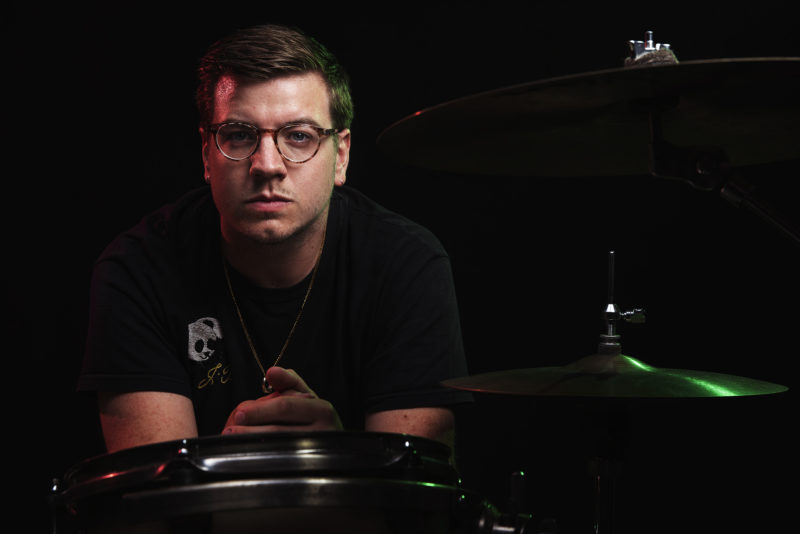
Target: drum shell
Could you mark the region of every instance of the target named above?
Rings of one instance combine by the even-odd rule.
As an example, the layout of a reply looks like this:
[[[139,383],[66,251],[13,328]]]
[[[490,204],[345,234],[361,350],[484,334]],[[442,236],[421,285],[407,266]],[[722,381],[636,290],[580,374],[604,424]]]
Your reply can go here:
[[[457,472],[449,462],[450,448],[431,440],[398,434],[333,432],[201,438],[146,446],[92,458],[77,465],[66,473],[55,500],[58,513],[69,518],[69,527],[82,534],[123,533],[244,533],[288,528],[295,532],[443,533],[472,531],[487,507],[478,496],[461,488]]]

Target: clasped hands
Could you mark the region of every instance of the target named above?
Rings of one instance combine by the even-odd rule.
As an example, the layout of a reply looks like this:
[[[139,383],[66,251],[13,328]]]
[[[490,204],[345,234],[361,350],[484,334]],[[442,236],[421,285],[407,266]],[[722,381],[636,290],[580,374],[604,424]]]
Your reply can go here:
[[[274,392],[254,400],[244,401],[232,411],[222,432],[224,434],[236,434],[260,432],[342,430],[342,426],[337,412],[330,402],[320,398],[308,387],[300,376],[292,370],[279,367],[270,367],[265,375]]]

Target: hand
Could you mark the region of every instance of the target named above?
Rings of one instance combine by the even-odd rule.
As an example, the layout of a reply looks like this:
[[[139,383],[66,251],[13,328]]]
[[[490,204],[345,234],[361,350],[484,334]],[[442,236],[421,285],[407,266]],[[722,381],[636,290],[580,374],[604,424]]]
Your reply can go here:
[[[321,399],[308,387],[300,376],[293,371],[279,367],[273,367],[267,370],[267,379],[274,392],[266,396],[254,400],[244,401],[233,410],[223,430],[222,434],[291,431],[332,430],[341,430],[342,426],[337,412],[330,402]]]

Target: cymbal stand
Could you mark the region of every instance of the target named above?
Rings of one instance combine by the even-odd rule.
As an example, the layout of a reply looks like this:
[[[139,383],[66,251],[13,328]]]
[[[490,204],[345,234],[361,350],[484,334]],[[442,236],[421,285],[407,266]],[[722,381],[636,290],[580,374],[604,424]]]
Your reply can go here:
[[[607,439],[601,444],[598,436],[597,454],[591,462],[594,496],[594,521],[592,527],[594,534],[611,534],[614,528],[616,509],[615,499],[616,487],[615,459],[622,448],[620,436],[626,429],[626,417],[615,413],[612,406],[603,405],[610,409],[602,426],[607,432]],[[605,333],[601,334],[597,354],[613,356],[621,354],[620,336],[617,332],[616,325],[619,320],[634,323],[643,323],[645,319],[644,309],[638,308],[627,311],[621,311],[615,302],[615,251],[610,251],[608,257],[608,302],[604,313]]]
[[[721,197],[736,207],[746,209],[768,223],[796,244],[800,246],[800,230],[782,216],[762,198],[757,198],[753,189],[745,184],[740,176],[736,176],[724,151],[718,147],[710,146],[699,146],[679,147],[664,141],[660,111],[668,108],[677,103],[677,97],[666,97],[646,103],[649,111],[651,141],[650,146],[650,171],[653,176],[660,178],[679,179],[687,182],[695,189],[718,192]]]
[[[633,323],[643,323],[645,319],[644,310],[640,308],[636,308],[628,311],[620,311],[615,302],[614,292],[615,290],[615,251],[610,251],[608,257],[608,302],[604,313],[605,333],[600,336],[601,340],[598,347],[598,353],[603,354],[612,354],[616,355],[621,353],[620,336],[617,334],[616,327],[617,322],[621,319]]]

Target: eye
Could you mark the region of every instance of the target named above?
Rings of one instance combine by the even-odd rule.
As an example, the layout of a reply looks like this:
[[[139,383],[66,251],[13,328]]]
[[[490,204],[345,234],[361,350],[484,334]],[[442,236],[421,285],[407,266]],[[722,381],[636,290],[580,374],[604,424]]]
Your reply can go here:
[[[246,145],[256,142],[257,138],[257,133],[255,129],[243,125],[227,124],[220,127],[218,131],[219,141],[223,144]]]
[[[284,128],[280,133],[281,139],[294,146],[301,146],[315,143],[317,139],[318,135],[315,129],[307,125],[295,125]]]

